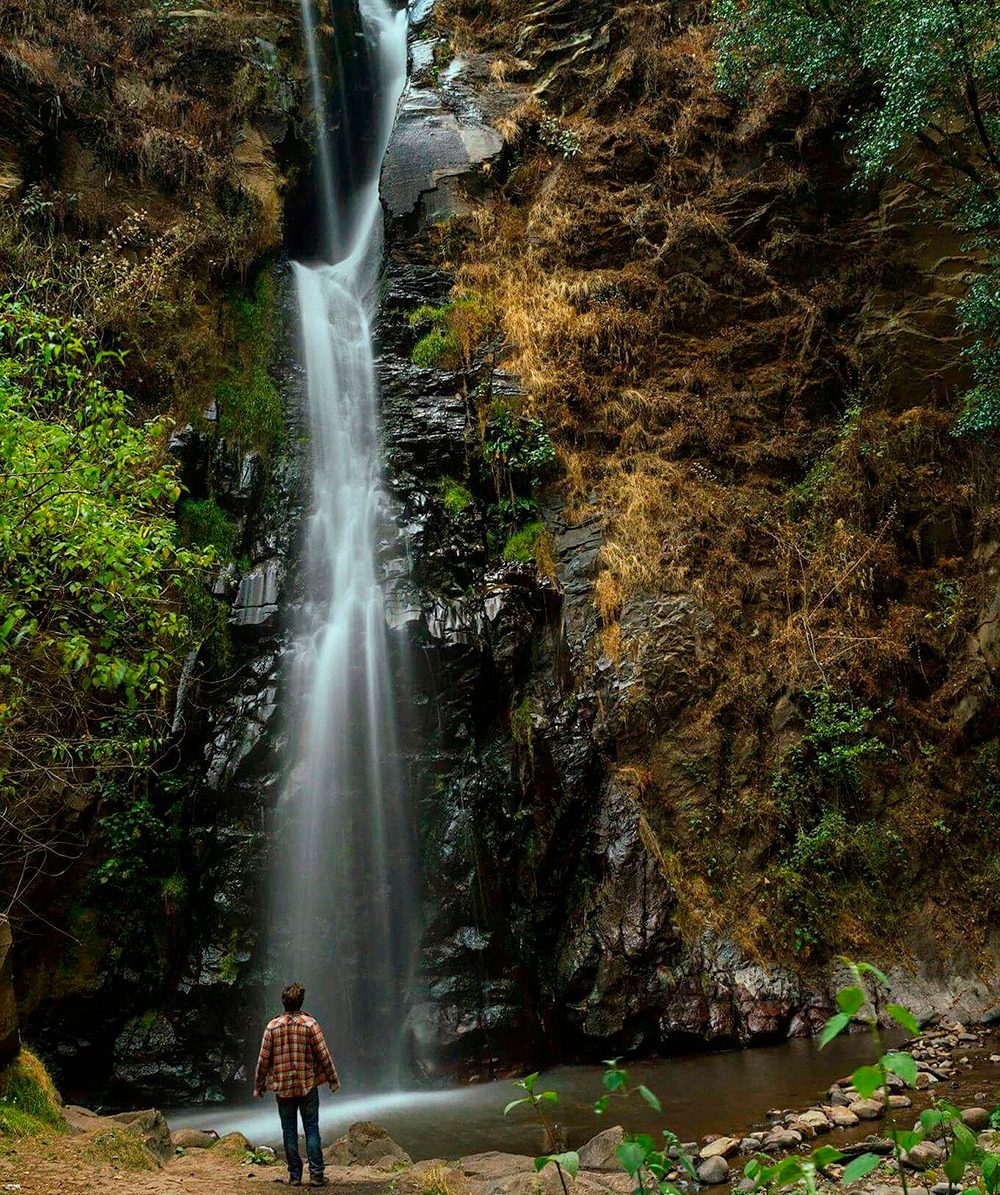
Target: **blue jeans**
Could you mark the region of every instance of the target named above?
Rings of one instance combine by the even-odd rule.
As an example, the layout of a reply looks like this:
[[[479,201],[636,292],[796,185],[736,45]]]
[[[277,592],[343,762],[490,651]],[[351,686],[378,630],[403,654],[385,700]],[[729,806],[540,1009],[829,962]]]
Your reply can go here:
[[[298,1117],[301,1112],[311,1180],[323,1178],[324,1165],[319,1128],[319,1087],[314,1087],[304,1097],[276,1098],[283,1136],[283,1142],[290,1179],[294,1181],[302,1180],[303,1164],[298,1147]]]

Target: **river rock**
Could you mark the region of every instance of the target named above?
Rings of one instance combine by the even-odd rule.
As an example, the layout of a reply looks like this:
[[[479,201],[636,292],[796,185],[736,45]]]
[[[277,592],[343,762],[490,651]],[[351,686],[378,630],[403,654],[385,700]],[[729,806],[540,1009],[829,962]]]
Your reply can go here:
[[[711,1185],[719,1185],[729,1180],[729,1166],[725,1159],[717,1154],[707,1158],[700,1162],[696,1168],[699,1181]]]
[[[849,1106],[849,1110],[853,1113],[861,1120],[876,1120],[881,1118],[884,1114],[884,1105],[876,1100],[870,1099],[857,1099]]]
[[[801,1144],[803,1139],[802,1134],[798,1131],[786,1128],[781,1128],[772,1132],[765,1137],[761,1144],[761,1148],[768,1152],[792,1149]]]
[[[211,1147],[218,1140],[218,1136],[215,1132],[188,1128],[184,1128],[173,1131],[170,1136],[170,1142],[174,1149],[202,1149]]]
[[[799,1132],[804,1139],[812,1139],[816,1137],[817,1133],[816,1129],[811,1125],[801,1120],[797,1117],[791,1117],[786,1122],[786,1128],[792,1131]]]
[[[847,1106],[830,1105],[824,1109],[825,1114],[832,1125],[837,1128],[849,1128],[859,1124],[859,1117]]]
[[[898,1094],[890,1094],[888,1101],[889,1107],[895,1109],[904,1109],[912,1106],[912,1099],[906,1095]]]
[[[624,1139],[624,1131],[622,1126],[615,1126],[600,1132],[579,1149],[580,1169],[604,1171],[620,1171],[621,1167],[615,1152]]]
[[[941,1163],[944,1158],[944,1150],[933,1141],[923,1141],[917,1143],[908,1151],[903,1154],[903,1161],[906,1166],[917,1171],[922,1171]]]
[[[990,1111],[982,1107],[971,1107],[962,1110],[961,1115],[962,1122],[969,1128],[977,1132],[990,1128]]]
[[[728,1158],[738,1152],[739,1146],[738,1139],[726,1136],[721,1136],[705,1145],[700,1150],[699,1155],[702,1160],[707,1160],[715,1157]]]
[[[798,1116],[797,1120],[812,1127],[816,1133],[824,1133],[829,1131],[831,1127],[831,1122],[824,1112],[818,1108],[810,1108]]]
[[[325,1151],[324,1156],[327,1163],[336,1166],[367,1165],[376,1166],[382,1169],[390,1169],[397,1164],[411,1164],[411,1158],[390,1136],[382,1126],[374,1122],[358,1122],[350,1126],[347,1132]]]

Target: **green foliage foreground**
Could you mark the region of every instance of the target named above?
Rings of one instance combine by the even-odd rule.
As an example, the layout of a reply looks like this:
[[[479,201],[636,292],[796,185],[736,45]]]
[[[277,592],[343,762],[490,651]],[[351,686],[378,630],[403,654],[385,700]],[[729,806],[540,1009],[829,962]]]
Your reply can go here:
[[[180,493],[174,462],[165,453],[165,421],[135,422],[127,397],[108,382],[122,357],[83,338],[74,322],[44,314],[22,298],[0,297],[0,797],[6,825],[0,863],[17,862],[19,853],[33,857],[27,872],[44,869],[50,822],[81,784],[85,801],[100,793],[103,776],[121,776],[150,759],[167,727],[167,706],[179,664],[197,637],[184,598],[196,596],[212,551],[178,546],[172,511]]]
[[[958,434],[980,434],[1000,428],[1000,155],[1000,8],[994,0],[716,0],[713,13],[720,26],[718,78],[723,91],[749,100],[777,75],[836,102],[848,115],[848,138],[861,180],[903,179],[926,201],[932,214],[966,239],[974,277],[958,307],[959,320],[969,340],[966,355],[973,380],[955,429]]]
[[[890,1109],[887,1116],[892,1152],[888,1160],[875,1153],[863,1153],[850,1159],[833,1146],[823,1146],[806,1155],[794,1154],[776,1161],[764,1153],[748,1161],[743,1174],[753,1182],[753,1192],[799,1191],[817,1195],[819,1177],[848,1186],[866,1177],[884,1162],[895,1167],[904,1195],[909,1189],[906,1165],[907,1153],[924,1140],[944,1139],[947,1153],[941,1168],[951,1188],[967,1195],[998,1195],[1000,1191],[1000,1155],[982,1147],[975,1133],[963,1123],[960,1108],[939,1099],[921,1113],[912,1131],[899,1130]],[[856,1068],[850,1080],[862,1099],[882,1096],[888,1101],[890,1072],[911,1087],[916,1084],[918,1068],[913,1055],[903,1050],[884,1051],[878,1019],[870,1010],[868,984],[888,990],[888,978],[872,964],[843,959],[852,981],[837,993],[838,1010],[827,1022],[818,1041],[822,1049],[856,1021],[867,1026],[874,1046],[872,1062]],[[696,1189],[699,1182],[695,1161],[685,1152],[676,1133],[666,1128],[657,1142],[650,1134],[626,1134],[615,1153],[621,1168],[635,1184],[631,1195],[680,1195],[693,1182]],[[524,1094],[506,1105],[504,1116],[522,1107],[531,1110],[544,1132],[547,1148],[557,1144],[557,1130],[547,1114],[558,1102],[558,1092],[539,1089],[537,1072],[514,1084]],[[638,1095],[656,1112],[663,1111],[659,1097],[644,1085],[629,1089],[627,1071],[612,1059],[604,1076],[604,1093],[595,1101],[594,1114],[603,1117],[613,1100]],[[569,1195],[565,1176],[575,1177],[580,1167],[579,1153],[566,1149],[541,1155],[534,1161],[538,1171],[555,1166],[564,1194]],[[919,1024],[906,1007],[892,1002],[885,1004],[885,1014],[911,1035],[919,1034]]]

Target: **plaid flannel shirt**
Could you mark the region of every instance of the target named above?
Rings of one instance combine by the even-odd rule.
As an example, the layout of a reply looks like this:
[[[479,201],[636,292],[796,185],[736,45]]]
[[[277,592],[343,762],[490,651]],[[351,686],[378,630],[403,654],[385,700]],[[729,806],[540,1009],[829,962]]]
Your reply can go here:
[[[336,1068],[319,1023],[306,1012],[283,1013],[270,1021],[265,1028],[255,1074],[255,1093],[262,1094],[266,1086],[280,1098],[304,1097],[314,1087],[327,1083],[336,1088],[339,1084]]]

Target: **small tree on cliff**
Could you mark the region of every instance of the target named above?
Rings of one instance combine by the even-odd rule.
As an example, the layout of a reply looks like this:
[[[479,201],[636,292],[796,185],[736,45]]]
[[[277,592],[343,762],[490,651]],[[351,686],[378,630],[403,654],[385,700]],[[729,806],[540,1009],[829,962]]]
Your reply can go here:
[[[714,13],[720,28],[717,76],[722,89],[747,99],[777,74],[839,103],[847,115],[847,137],[862,180],[875,181],[889,177],[905,181],[965,237],[978,258],[977,272],[957,310],[970,342],[966,352],[974,380],[955,430],[962,434],[1000,429],[1000,147],[1000,8],[994,0],[715,0]]]

